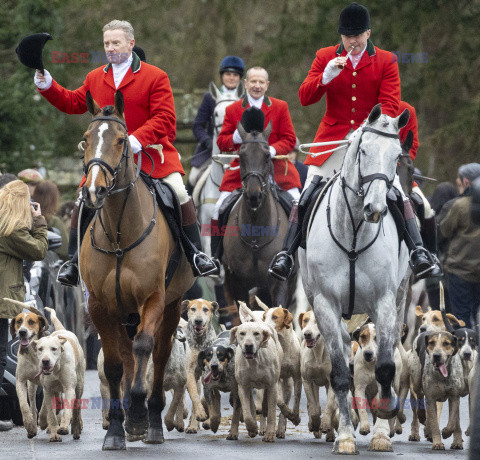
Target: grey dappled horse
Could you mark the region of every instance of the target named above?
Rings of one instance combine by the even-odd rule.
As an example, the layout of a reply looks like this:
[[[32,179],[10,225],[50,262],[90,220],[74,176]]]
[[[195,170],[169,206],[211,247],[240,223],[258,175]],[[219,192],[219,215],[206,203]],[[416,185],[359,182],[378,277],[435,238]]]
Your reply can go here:
[[[368,248],[357,257],[355,269],[354,314],[367,313],[376,326],[379,351],[375,371],[381,402],[370,448],[374,450],[391,450],[387,419],[396,415],[397,409],[392,384],[395,372],[393,354],[401,332],[407,283],[410,274],[408,250],[403,242],[400,246],[394,221],[387,208],[386,195],[394,180],[397,162],[402,152],[398,138],[399,130],[407,123],[409,115],[407,110],[395,119],[381,113],[380,103],[371,112],[366,122],[352,134],[351,141],[339,176],[326,194],[313,220],[307,241],[306,250],[300,249],[299,254],[300,266],[306,295],[315,312],[315,316],[329,352],[332,364],[331,383],[338,402],[340,415],[337,441],[334,446],[334,453],[354,453],[356,449],[355,437],[349,411],[349,390],[350,376],[348,364],[351,342],[346,325],[341,321],[342,313],[348,310],[350,298],[350,259],[338,243],[348,251],[352,250],[355,227],[357,251]]]

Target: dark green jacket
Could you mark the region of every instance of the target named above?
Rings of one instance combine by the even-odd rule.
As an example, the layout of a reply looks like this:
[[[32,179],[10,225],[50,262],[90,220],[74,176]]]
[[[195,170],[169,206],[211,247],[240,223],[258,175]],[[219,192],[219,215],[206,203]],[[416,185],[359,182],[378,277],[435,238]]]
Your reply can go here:
[[[440,230],[444,238],[448,239],[449,244],[445,262],[445,270],[471,283],[480,283],[480,227],[472,223],[470,214],[471,206],[471,196],[465,196],[455,201],[445,218],[440,222]]]
[[[5,297],[11,298],[15,300],[24,301],[25,291],[22,266],[24,259],[32,261],[45,259],[48,247],[46,220],[42,215],[38,217],[34,217],[32,229],[23,228],[15,231],[10,235],[6,237],[0,237],[0,318],[12,318],[21,313],[23,307],[1,300]]]
[[[60,259],[64,260],[68,260],[68,252],[69,234],[63,222],[59,216],[53,215],[48,222],[48,227],[49,229],[53,228],[57,228],[60,232],[62,239],[62,245],[58,248],[54,249],[54,252],[58,255]]]

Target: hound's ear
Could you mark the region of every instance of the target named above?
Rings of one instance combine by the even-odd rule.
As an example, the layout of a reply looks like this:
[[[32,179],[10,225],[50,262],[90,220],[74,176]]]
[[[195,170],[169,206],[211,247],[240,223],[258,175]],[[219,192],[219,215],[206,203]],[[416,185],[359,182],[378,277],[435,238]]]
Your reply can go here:
[[[426,349],[428,347],[428,343],[431,337],[436,334],[435,332],[433,333],[426,333],[424,337],[425,345]],[[419,354],[419,348],[417,345],[417,354]]]
[[[239,316],[242,323],[248,322],[252,319],[250,315],[250,310],[247,306],[244,301],[238,301],[238,304]]]
[[[405,341],[407,337],[409,329],[408,325],[404,323],[402,327],[401,338],[401,343],[403,344]]]
[[[398,116],[395,120],[395,123],[397,127],[399,130],[406,126],[408,122],[410,115],[410,113],[408,109],[405,109],[402,113],[402,114]]]
[[[237,345],[238,345],[236,334],[238,327],[237,325],[230,330],[230,344]]]
[[[190,301],[188,300],[184,300],[181,304],[181,314],[182,314],[186,311],[187,311]]]
[[[368,123],[371,124],[378,120],[382,113],[381,108],[381,103],[376,104],[374,107],[371,111],[368,117]]]
[[[175,334],[175,339],[179,341],[180,342],[185,342],[186,340],[186,336],[184,331],[181,327],[177,327]]]
[[[35,351],[37,350],[37,344],[39,340],[35,340],[31,342],[31,346],[34,352]]]
[[[47,321],[45,317],[43,316],[38,316],[38,319],[40,324],[40,328],[38,334],[38,338],[40,338],[46,335],[45,332],[48,328],[49,326]]]
[[[211,304],[213,308],[213,315],[218,316],[219,310],[219,305],[216,301],[212,301]]]
[[[419,305],[418,304],[415,308],[415,312],[416,316],[421,317],[423,317],[424,313],[422,307]]]
[[[209,83],[209,92],[215,101],[221,97],[221,93],[213,81]]]
[[[115,94],[115,110],[120,117],[123,118],[124,111],[124,107],[125,108],[123,95],[121,91],[117,90]]]
[[[457,338],[456,336],[452,334],[452,339],[451,337],[452,343],[453,348],[454,346],[454,351],[452,355],[453,357],[458,351],[458,345]]]
[[[263,331],[263,339],[260,345],[260,348],[264,348],[268,347],[268,341],[270,337],[270,333],[268,331],[264,330]]]
[[[242,140],[243,142],[246,139],[247,135],[247,133],[245,129],[241,123],[242,122],[238,122],[237,127],[239,133]]]
[[[204,369],[205,365],[204,361],[205,353],[206,350],[202,350],[198,355],[197,360],[198,366],[202,372]]]
[[[239,99],[243,98],[243,97],[245,93],[245,87],[243,81],[240,80],[239,84],[238,85],[236,90],[236,94],[238,98]]]
[[[300,313],[300,314],[298,318],[298,322],[300,329],[302,329],[302,325],[304,316],[304,313]]]
[[[98,105],[94,100],[90,92],[91,91],[87,91],[86,96],[86,105],[89,112],[95,117],[101,110],[101,109]]]
[[[285,308],[283,309],[284,313],[284,324],[287,329],[291,328],[290,327],[290,325],[293,321],[293,316],[289,311],[289,310]]]
[[[64,345],[67,340],[67,338],[65,336],[59,335],[57,337],[62,345]]]
[[[270,121],[265,129],[264,128],[263,134],[266,140],[268,140],[270,135],[272,131],[272,121]]]
[[[16,332],[15,327],[16,317],[12,318],[11,317],[10,326],[10,333],[13,339],[16,337]]]
[[[454,314],[448,313],[446,315],[452,325],[455,329],[457,329],[461,327],[465,327],[465,322],[462,320],[457,319]]]
[[[357,342],[359,341],[359,337],[361,328],[360,327],[358,328],[354,331],[353,331],[352,335],[352,339]]]
[[[235,354],[235,350],[230,347],[227,347],[226,350],[226,354],[229,361],[230,361],[234,358]]]

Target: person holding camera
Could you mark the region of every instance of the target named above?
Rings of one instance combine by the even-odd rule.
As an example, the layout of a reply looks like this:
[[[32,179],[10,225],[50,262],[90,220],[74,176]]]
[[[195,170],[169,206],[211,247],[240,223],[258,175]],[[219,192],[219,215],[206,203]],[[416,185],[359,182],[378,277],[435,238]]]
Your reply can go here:
[[[31,201],[28,185],[19,180],[15,180],[5,185],[0,191],[0,385],[3,381],[3,377],[6,365],[8,338],[8,320],[17,316],[23,308],[1,299],[8,298],[24,302],[25,290],[22,266],[24,260],[36,261],[45,258],[48,249],[47,228],[46,219],[42,216],[40,205]],[[10,430],[13,426],[12,421],[0,421],[0,431]]]

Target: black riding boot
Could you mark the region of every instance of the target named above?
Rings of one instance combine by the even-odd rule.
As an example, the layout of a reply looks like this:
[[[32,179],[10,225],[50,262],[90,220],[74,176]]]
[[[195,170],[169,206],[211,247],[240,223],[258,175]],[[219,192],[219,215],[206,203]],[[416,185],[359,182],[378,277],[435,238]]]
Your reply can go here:
[[[75,204],[72,215],[68,252],[69,260],[67,261],[61,266],[57,275],[57,281],[66,286],[70,287],[74,287],[78,286],[79,282],[78,257],[77,245],[78,231],[77,227],[79,215],[79,207]],[[84,207],[82,213],[82,217],[80,233],[80,246],[83,240],[83,237],[95,213],[95,210]]]
[[[301,234],[303,218],[308,207],[311,197],[316,189],[325,185],[322,181],[322,176],[317,175],[313,178],[311,183],[308,188],[304,190],[298,203],[294,203],[289,217],[289,224],[283,246],[282,251],[275,256],[270,264],[268,271],[271,275],[280,280],[285,281],[292,275],[295,265],[294,255],[298,248],[301,242]]]
[[[223,238],[220,234],[219,224],[218,220],[212,218],[211,221],[211,240],[210,238],[211,254],[212,258],[216,259],[220,262],[223,251],[223,247],[222,242]]]
[[[437,255],[438,251],[438,247],[437,226],[435,216],[424,219],[422,223],[422,238],[424,242],[426,248],[431,254],[434,260],[435,264],[435,269],[430,273],[430,277],[443,276],[443,271],[440,265]]]
[[[78,221],[79,208],[77,204],[75,204],[72,214],[70,233],[68,248],[68,254],[69,260],[67,261],[61,266],[57,275],[57,281],[66,286],[70,287],[74,287],[78,286],[79,282],[78,259],[77,245],[78,231],[77,227]]]
[[[217,266],[212,259],[202,252],[202,247],[196,213],[194,204],[192,198],[186,203],[181,206],[183,235],[181,234],[182,243],[187,259],[191,265],[195,276],[206,276],[220,273]]]
[[[428,250],[423,247],[423,242],[418,228],[416,223],[416,219],[410,201],[404,201],[404,214],[406,231],[405,234],[405,241],[410,252],[410,265],[415,276],[420,279],[431,276],[431,274],[436,268],[436,264],[432,256]]]

